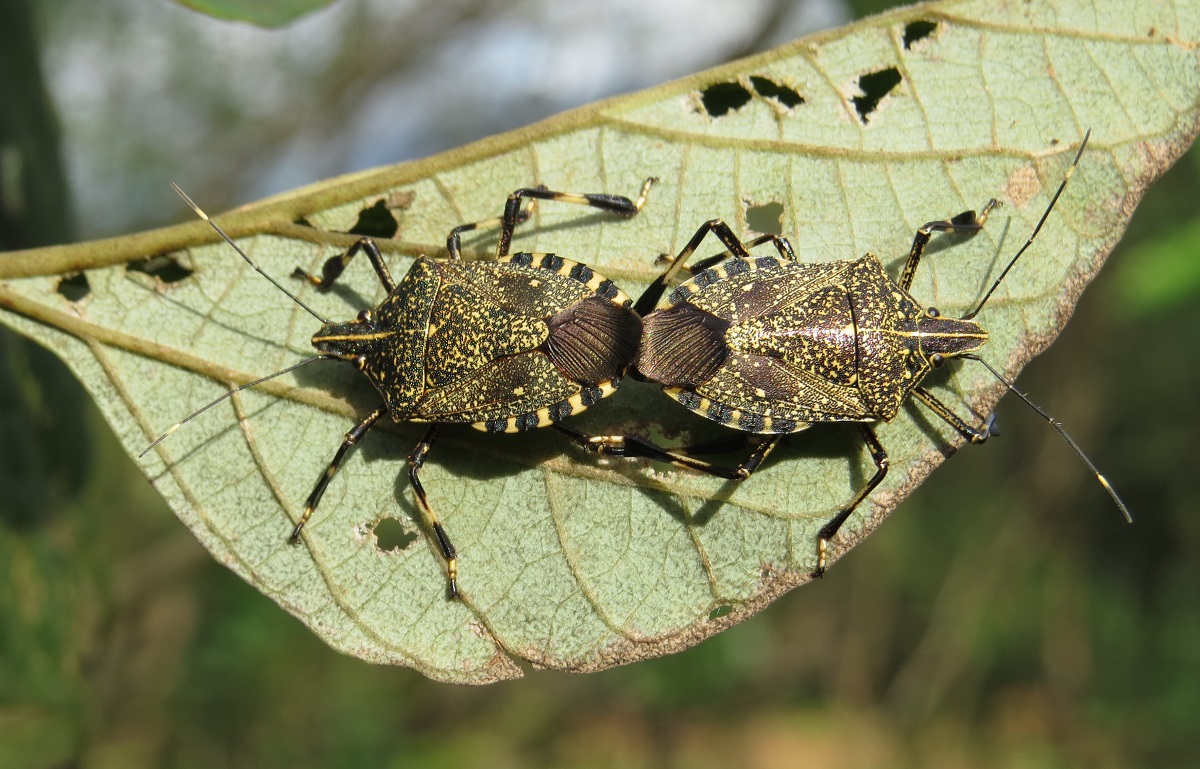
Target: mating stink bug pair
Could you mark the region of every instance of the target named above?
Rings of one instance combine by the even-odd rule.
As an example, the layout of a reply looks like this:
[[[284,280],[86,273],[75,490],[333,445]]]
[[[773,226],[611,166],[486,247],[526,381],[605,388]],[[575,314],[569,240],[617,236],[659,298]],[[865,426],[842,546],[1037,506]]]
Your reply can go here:
[[[559,193],[539,188],[514,191],[500,219],[459,226],[447,238],[448,260],[418,259],[403,280],[395,285],[376,245],[367,238],[325,264],[321,279],[296,271],[320,289],[328,289],[357,252],[366,253],[387,295],[376,310],[363,310],[355,321],[331,323],[272,281],[324,324],[312,340],[319,357],[348,360],[367,376],[384,401],[347,432],[331,463],[317,482],[291,535],[296,542],[347,451],[382,418],[433,424],[408,459],[409,476],[425,526],[433,534],[445,563],[451,596],[457,595],[457,554],[422,489],[418,474],[441,423],[468,423],[487,432],[517,432],[549,425],[589,451],[614,456],[650,458],[737,481],[750,476],[783,436],[821,422],[856,422],[876,468],[874,474],[818,535],[815,574],[824,572],[828,542],[887,473],[888,457],[870,424],[892,419],[912,395],[974,444],[987,439],[991,423],[974,428],[920,385],[930,371],[956,355],[985,363],[974,355],[988,335],[973,319],[1041,228],[1078,163],[1087,137],[1037,226],[974,310],[962,318],[945,318],[907,293],[931,233],[980,230],[996,201],[948,220],[930,222],[918,230],[899,282],[892,282],[876,257],[812,265],[798,264],[788,240],[770,234],[743,244],[721,220],[707,222],[631,309],[631,300],[610,281],[584,265],[550,254],[508,253],[514,229],[525,218],[524,201],[541,199],[582,204],[627,217],[640,211],[652,180],[648,180],[636,202],[620,196]],[[637,435],[588,436],[558,423],[614,392],[627,368],[636,362],[636,374],[658,383],[683,406],[709,419],[762,438],[746,460],[732,469],[660,448]],[[467,263],[459,254],[460,233],[497,224],[501,228],[495,260]],[[729,249],[697,265],[693,278],[674,290],[663,307],[656,308],[666,288],[710,231]],[[1129,517],[1124,505],[1059,424],[1014,390],[1058,429]],[[749,248],[771,241],[779,257],[752,257]]]

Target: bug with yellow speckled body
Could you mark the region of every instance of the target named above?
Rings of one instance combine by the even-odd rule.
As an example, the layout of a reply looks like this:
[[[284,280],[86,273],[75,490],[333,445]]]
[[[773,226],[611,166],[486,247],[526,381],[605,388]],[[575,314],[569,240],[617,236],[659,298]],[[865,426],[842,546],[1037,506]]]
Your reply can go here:
[[[549,253],[509,253],[514,228],[526,219],[535,200],[577,203],[628,218],[641,211],[653,179],[646,180],[636,201],[622,196],[555,192],[541,187],[513,191],[501,217],[455,227],[447,238],[448,259],[418,258],[401,281],[395,284],[376,243],[370,237],[357,240],[347,251],[326,261],[319,277],[297,268],[295,274],[323,291],[329,289],[356,255],[365,253],[387,295],[375,309],[363,309],[354,320],[336,323],[323,318],[263,271],[186,196],[182,197],[254,268],[323,324],[311,340],[319,356],[305,360],[338,359],[350,362],[367,377],[383,401],[348,431],[311,493],[289,539],[297,543],[347,452],[385,416],[394,421],[432,424],[408,458],[408,473],[423,523],[432,534],[445,564],[450,597],[459,596],[457,552],[430,504],[418,476],[441,424],[464,423],[489,433],[514,433],[552,425],[584,449],[616,455],[650,457],[691,466],[690,459],[674,456],[636,437],[619,447],[609,447],[559,423],[613,394],[636,355],[642,325],[629,297],[610,280],[583,264]],[[470,261],[461,258],[460,238],[465,231],[499,226],[499,241],[494,259]],[[161,435],[150,448],[178,428],[181,421]]]
[[[1086,134],[1058,189],[1032,233],[973,310],[961,318],[944,317],[936,308],[924,305],[909,293],[918,263],[933,233],[979,231],[998,201],[948,219],[929,222],[918,229],[899,280],[893,281],[873,253],[856,260],[813,264],[799,263],[787,239],[767,234],[743,244],[721,219],[706,222],[634,306],[643,319],[643,336],[634,374],[658,384],[678,403],[705,418],[746,433],[764,436],[737,468],[692,460],[687,466],[727,479],[744,480],[758,467],[783,436],[823,422],[855,423],[871,456],[875,472],[817,535],[815,577],[825,572],[828,544],[857,507],[885,478],[890,461],[871,424],[891,421],[910,397],[916,398],[972,444],[983,443],[994,430],[991,417],[980,427],[971,426],[921,384],[928,373],[956,356],[980,362],[1056,428],[1099,480],[1128,519],[1130,514],[1111,486],[1058,423],[1024,396],[974,353],[984,347],[989,335],[974,319],[1016,261],[1032,243],[1077,166],[1087,141]],[[696,265],[691,279],[681,284],[658,306],[666,288],[710,232],[723,242],[727,250]],[[779,256],[752,256],[749,248],[771,241]]]

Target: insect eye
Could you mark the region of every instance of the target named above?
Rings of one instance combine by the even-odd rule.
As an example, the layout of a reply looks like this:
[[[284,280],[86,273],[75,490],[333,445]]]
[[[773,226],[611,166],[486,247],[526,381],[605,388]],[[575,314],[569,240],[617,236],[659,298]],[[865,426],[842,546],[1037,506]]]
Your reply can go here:
[[[367,364],[367,360],[364,356],[360,356],[353,359],[353,363],[356,368],[360,371],[364,371]]]
[[[368,309],[364,309],[359,312],[357,318],[359,322],[371,322],[372,318],[372,312]]]
[[[931,318],[935,318],[940,317],[940,312],[937,308],[933,307],[929,307],[926,311],[926,315]]]
[[[930,363],[933,367],[937,368],[944,364],[945,358],[942,354],[938,353],[934,353],[930,358]]]

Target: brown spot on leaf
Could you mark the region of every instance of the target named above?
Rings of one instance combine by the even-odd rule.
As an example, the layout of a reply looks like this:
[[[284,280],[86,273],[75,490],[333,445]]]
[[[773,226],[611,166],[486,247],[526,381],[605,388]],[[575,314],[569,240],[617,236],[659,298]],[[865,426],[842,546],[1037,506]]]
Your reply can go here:
[[[411,190],[404,190],[402,191],[396,191],[390,194],[386,200],[386,208],[393,210],[406,210],[410,208],[416,196],[415,192]]]
[[[1012,203],[1016,208],[1023,209],[1040,191],[1042,187],[1035,168],[1031,165],[1023,165],[1010,175],[1002,194],[1004,198]]]

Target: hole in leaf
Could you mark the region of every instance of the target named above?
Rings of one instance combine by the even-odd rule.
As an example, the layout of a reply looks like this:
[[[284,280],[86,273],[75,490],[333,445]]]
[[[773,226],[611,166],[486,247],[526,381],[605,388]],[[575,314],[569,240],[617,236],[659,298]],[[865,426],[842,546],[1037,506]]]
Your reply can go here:
[[[775,100],[785,107],[791,109],[804,103],[804,98],[795,90],[762,76],[751,76],[749,80],[753,88],[761,97]]]
[[[708,618],[711,622],[712,621],[731,613],[733,609],[732,605],[725,604],[714,607],[709,613]]]
[[[746,208],[746,221],[749,229],[765,234],[782,235],[782,217],[784,209],[783,204],[776,202],[771,202],[760,205],[751,205]]]
[[[868,118],[876,109],[881,100],[893,90],[901,81],[901,76],[898,70],[892,66],[886,69],[862,75],[859,79],[859,87],[861,94],[852,99],[860,118],[864,124],[868,122]]]
[[[84,272],[80,272],[64,278],[60,280],[57,287],[57,291],[70,302],[77,303],[83,300],[90,292],[90,284]]]
[[[910,50],[915,43],[932,35],[937,28],[938,23],[922,20],[907,23],[903,36],[903,45],[906,50]]]
[[[144,259],[129,262],[126,267],[127,272],[139,272],[153,277],[166,284],[172,284],[183,280],[192,275],[194,271],[186,267],[173,257],[167,254],[162,254]]]
[[[397,518],[388,516],[383,518],[376,522],[372,529],[378,549],[385,552],[399,552],[404,550],[418,538],[417,533],[409,529]]]
[[[395,236],[399,226],[393,214],[388,210],[385,199],[380,199],[373,205],[362,210],[355,225],[348,232],[352,234],[381,239],[389,239]]]
[[[700,92],[700,98],[704,108],[708,115],[714,118],[723,116],[729,112],[740,108],[749,102],[752,96],[751,92],[736,82],[723,82],[712,85]]]
[[[755,95],[762,99],[770,100],[788,109],[792,109],[804,103],[805,99],[796,90],[759,74],[748,77],[749,89],[737,81],[728,81],[714,84],[698,93],[704,109],[710,117],[716,118],[721,117],[748,104]]]

